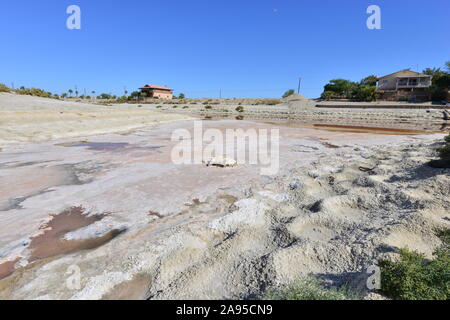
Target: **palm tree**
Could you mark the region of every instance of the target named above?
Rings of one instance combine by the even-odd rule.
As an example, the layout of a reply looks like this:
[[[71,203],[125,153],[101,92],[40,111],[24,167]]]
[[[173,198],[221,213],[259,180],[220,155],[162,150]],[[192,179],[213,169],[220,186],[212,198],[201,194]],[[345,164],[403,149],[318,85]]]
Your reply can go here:
[[[75,92],[77,98],[79,93],[78,90],[75,91]]]
[[[94,90],[90,92],[92,93],[94,100],[96,97],[95,98],[96,90],[95,92]]]
[[[73,92],[72,88],[71,90],[70,88],[68,91],[70,98]]]

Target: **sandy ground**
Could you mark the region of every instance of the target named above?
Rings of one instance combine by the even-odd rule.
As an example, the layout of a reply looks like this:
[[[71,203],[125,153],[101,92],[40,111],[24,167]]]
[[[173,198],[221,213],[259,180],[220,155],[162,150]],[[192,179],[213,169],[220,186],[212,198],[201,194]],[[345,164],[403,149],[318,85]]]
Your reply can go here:
[[[157,113],[147,110],[143,110],[135,105],[115,106],[105,106],[40,98],[4,93],[0,93],[0,145],[15,143],[46,141],[66,137],[74,137],[130,130],[158,123],[190,118],[182,115]]]
[[[259,165],[245,164],[229,168],[207,167],[203,165],[174,165],[170,156],[174,143],[169,138],[176,129],[194,130],[191,120],[165,123],[113,133],[91,134],[75,138],[60,138],[36,143],[4,144],[0,153],[0,299],[259,299],[268,286],[289,282],[301,275],[311,273],[335,283],[354,282],[357,286],[367,267],[381,257],[394,254],[398,248],[407,246],[429,255],[441,242],[433,233],[434,227],[450,226],[450,178],[448,169],[433,169],[427,166],[444,134],[434,132],[363,129],[315,126],[296,122],[233,120],[203,121],[204,127],[223,131],[232,128],[280,129],[280,170],[275,176],[261,176]],[[74,268],[80,271],[80,287],[69,286]]]

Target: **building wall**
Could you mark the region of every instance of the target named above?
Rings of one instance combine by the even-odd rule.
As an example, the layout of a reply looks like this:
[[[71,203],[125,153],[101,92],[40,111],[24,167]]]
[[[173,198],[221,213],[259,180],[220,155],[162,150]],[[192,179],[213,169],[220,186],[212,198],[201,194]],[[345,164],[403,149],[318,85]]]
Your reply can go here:
[[[170,92],[162,90],[153,90],[153,97],[161,99],[171,99],[173,98],[173,94]]]
[[[168,99],[172,99],[173,97],[172,91],[153,89],[147,89],[142,91],[147,93],[147,97],[151,98]]]
[[[382,91],[379,100],[394,101],[402,101],[421,102],[430,100],[430,96],[428,88],[416,88],[414,89],[401,89],[394,91]]]
[[[396,77],[392,77],[390,78],[381,79],[379,82],[378,87],[379,90],[394,90],[396,89],[397,79]]]

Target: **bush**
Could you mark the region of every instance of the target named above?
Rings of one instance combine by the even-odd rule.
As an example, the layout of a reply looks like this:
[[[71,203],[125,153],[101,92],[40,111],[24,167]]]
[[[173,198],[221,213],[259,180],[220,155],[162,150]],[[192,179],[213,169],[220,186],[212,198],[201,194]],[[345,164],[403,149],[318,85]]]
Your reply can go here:
[[[294,89],[291,89],[287,91],[283,94],[283,96],[281,97],[286,98],[294,94],[295,93]]]
[[[204,107],[206,108],[204,109],[211,110],[212,108],[212,106],[208,105]]]
[[[429,166],[436,168],[450,168],[450,135],[444,138],[445,142],[446,140],[446,145],[437,149],[437,151],[440,157],[440,160],[433,160],[429,162]]]
[[[240,113],[244,112],[244,108],[242,106],[238,106],[235,110],[238,112],[242,112]]]
[[[330,100],[334,97],[335,93],[330,91],[326,91],[322,93],[321,98],[325,100]]]
[[[98,98],[101,99],[107,100],[108,99],[114,99],[114,96],[113,96],[109,94],[103,93],[99,95]]]
[[[363,101],[368,102],[375,101],[376,99],[376,86],[362,85],[355,87],[352,93],[352,97],[358,101]]]
[[[450,135],[449,135],[445,137],[444,140],[448,143],[450,143]]]
[[[400,249],[400,259],[396,261],[383,260],[378,263],[381,269],[381,292],[388,297],[395,299],[420,300],[450,300],[450,230],[442,230],[436,233],[443,240],[444,246],[434,252],[434,259],[431,260],[425,259],[424,255],[404,249]]]
[[[286,286],[269,290],[265,293],[264,298],[268,300],[354,300],[360,298],[355,294],[351,293],[347,288],[338,289],[334,288],[326,289],[319,280],[311,276],[307,277],[301,278]]]
[[[448,90],[446,88],[442,88],[438,86],[433,84],[430,88],[429,91],[430,89],[431,100],[434,101],[441,101],[446,100]]]
[[[10,92],[11,90],[10,88],[5,85],[1,83],[0,84],[0,92]]]
[[[48,98],[52,97],[52,94],[41,89],[35,88],[27,88],[22,87],[14,92],[18,93],[17,94],[25,95],[36,96],[41,97]]]
[[[449,160],[450,158],[450,143],[446,143],[448,144],[443,147],[439,148],[438,151],[439,155],[442,160]]]

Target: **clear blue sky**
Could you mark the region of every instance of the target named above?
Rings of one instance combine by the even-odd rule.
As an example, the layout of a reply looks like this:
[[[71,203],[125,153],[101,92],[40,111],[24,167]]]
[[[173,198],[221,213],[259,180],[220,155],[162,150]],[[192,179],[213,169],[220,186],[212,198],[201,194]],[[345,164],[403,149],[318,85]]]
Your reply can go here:
[[[0,82],[10,85],[42,88],[59,94],[77,86],[82,95],[84,87],[89,92],[122,94],[124,85],[130,92],[147,83],[166,85],[191,97],[217,97],[221,88],[223,97],[277,97],[290,88],[296,88],[299,75],[303,78],[302,93],[309,97],[318,97],[327,81],[334,78],[358,80],[369,74],[383,75],[405,68],[442,67],[450,58],[450,0],[347,0],[343,1],[327,0],[206,0],[127,0],[23,0],[19,1],[2,1],[0,5]],[[68,30],[66,26],[66,8],[72,4],[80,5],[82,13],[82,30]],[[372,4],[380,5],[382,12],[382,30],[368,30],[366,8]]]

